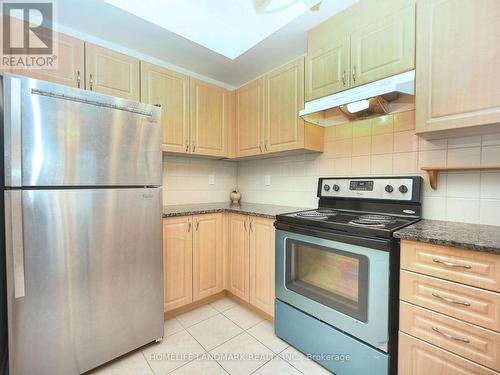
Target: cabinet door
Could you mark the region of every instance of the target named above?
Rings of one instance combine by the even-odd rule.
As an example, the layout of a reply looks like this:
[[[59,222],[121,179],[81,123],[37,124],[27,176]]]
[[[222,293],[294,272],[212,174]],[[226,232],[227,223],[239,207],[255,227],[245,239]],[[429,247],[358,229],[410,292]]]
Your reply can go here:
[[[195,301],[217,293],[223,290],[223,249],[222,226],[222,213],[195,216],[193,219],[194,232],[193,261],[193,299]]]
[[[166,218],[163,221],[163,244],[164,282],[164,311],[166,312],[190,303],[193,301],[192,296],[192,218],[189,216]]]
[[[265,76],[265,106],[264,110],[265,116],[264,124],[265,130],[264,144],[265,152],[269,152],[288,151],[302,147],[304,142],[304,123],[298,114],[304,105],[304,57],[294,62]]]
[[[273,224],[274,220],[270,219],[255,217],[250,217],[250,249],[249,254],[250,262],[250,303],[273,317],[274,315],[275,277],[275,232]]]
[[[236,106],[237,146],[236,152],[238,157],[257,155],[263,151],[263,139],[262,135],[263,127],[263,100],[264,88],[262,79],[259,79],[238,89],[236,93]]]
[[[223,88],[195,79],[191,79],[191,152],[202,155],[213,156],[225,156],[226,148],[227,129],[226,122],[229,93]]]
[[[189,150],[189,77],[146,62],[141,62],[141,101],[151,104],[157,104],[161,105],[162,111],[161,119],[163,132],[162,141],[164,151],[183,153],[187,153]]]
[[[249,302],[249,262],[248,253],[249,249],[248,216],[237,214],[229,214],[228,235],[229,239],[228,244],[228,288],[231,293],[244,300]]]
[[[436,374],[443,375],[494,375],[499,373],[487,368],[422,341],[400,332],[399,334],[398,365],[398,375],[432,375]]]
[[[332,40],[329,45],[315,51],[309,52],[306,58],[306,102],[319,98],[341,91],[349,87],[350,82],[349,59],[349,53],[350,41],[348,36],[341,38]]]
[[[61,33],[53,32],[53,41],[55,48],[54,52],[57,53],[57,68],[53,69],[35,69],[13,70],[13,73],[28,76],[32,78],[48,81],[73,87],[84,88],[84,42],[80,40]],[[42,33],[52,33],[52,30],[42,29]]]
[[[411,4],[399,11],[378,19],[374,22],[356,31],[351,34],[351,86],[356,86],[384,78],[413,69],[415,65],[415,5]]]
[[[112,50],[85,42],[86,89],[118,97],[139,101],[139,91],[140,87],[139,82],[139,60]]]
[[[439,1],[421,0],[418,5],[418,24],[416,88],[416,121],[417,133],[472,127],[478,125],[500,123],[500,82],[497,63],[500,59],[500,50],[491,46],[498,46],[500,39],[500,2],[495,0],[472,1],[468,0],[449,0]]]

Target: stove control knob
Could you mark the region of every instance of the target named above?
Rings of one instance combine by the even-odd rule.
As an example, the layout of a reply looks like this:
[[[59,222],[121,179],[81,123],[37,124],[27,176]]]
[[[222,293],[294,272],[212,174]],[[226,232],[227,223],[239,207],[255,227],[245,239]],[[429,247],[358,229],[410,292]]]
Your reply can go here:
[[[404,185],[402,185],[399,187],[399,191],[403,194],[407,193],[408,192],[408,188]]]
[[[330,186],[327,184],[324,185],[324,190],[328,192],[330,190]]]
[[[335,184],[334,186],[333,184],[333,190],[336,192],[338,192],[340,189],[339,185]]]
[[[385,191],[389,193],[392,193],[394,189],[392,185],[386,185],[385,187]]]

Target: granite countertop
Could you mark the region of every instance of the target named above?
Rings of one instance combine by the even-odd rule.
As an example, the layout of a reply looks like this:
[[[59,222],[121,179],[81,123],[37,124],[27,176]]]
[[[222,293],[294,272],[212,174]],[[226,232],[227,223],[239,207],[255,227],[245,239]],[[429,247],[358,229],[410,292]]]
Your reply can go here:
[[[243,203],[239,206],[233,206],[228,202],[221,202],[219,203],[185,204],[186,205],[167,205],[163,207],[163,217],[182,216],[221,212],[230,212],[243,214],[247,215],[258,216],[269,218],[274,218],[279,214],[305,210],[308,208],[303,208],[265,204],[247,203]]]
[[[401,239],[419,241],[433,244],[450,246],[480,251],[496,253],[500,254],[500,227],[496,226],[463,223],[432,220],[423,220],[395,232],[394,236]]]

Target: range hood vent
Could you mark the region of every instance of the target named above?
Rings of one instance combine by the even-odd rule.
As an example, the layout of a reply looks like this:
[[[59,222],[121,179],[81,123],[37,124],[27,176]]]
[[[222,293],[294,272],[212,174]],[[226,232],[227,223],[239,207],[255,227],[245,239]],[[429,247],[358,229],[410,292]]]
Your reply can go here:
[[[415,75],[415,70],[413,70],[350,89],[328,96],[307,102],[304,109],[298,113],[305,121],[317,124],[323,126],[328,126],[343,122],[368,118],[378,116],[392,112],[404,111],[414,109]]]

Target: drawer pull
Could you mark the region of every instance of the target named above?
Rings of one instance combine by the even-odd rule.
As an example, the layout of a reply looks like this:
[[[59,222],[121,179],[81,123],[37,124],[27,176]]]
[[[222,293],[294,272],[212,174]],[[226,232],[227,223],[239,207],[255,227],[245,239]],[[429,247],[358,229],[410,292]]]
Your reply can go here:
[[[470,306],[470,303],[468,302],[463,301],[459,301],[444,297],[434,292],[431,295],[437,298],[441,299],[449,303],[461,305],[466,306]]]
[[[464,264],[458,264],[450,262],[444,261],[437,259],[433,259],[434,264],[435,263],[438,263],[449,267],[462,268],[467,269],[471,269],[472,267],[472,266]]]
[[[446,333],[441,331],[436,327],[432,327],[432,330],[437,333],[443,336],[448,339],[465,343],[470,343],[470,340],[466,338],[458,338]]]

